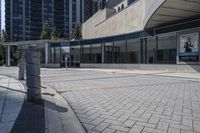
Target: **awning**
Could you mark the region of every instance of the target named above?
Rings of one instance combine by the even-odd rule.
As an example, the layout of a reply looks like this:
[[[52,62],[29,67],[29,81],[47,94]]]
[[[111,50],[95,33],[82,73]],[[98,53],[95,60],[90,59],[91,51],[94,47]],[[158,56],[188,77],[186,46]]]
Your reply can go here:
[[[186,21],[184,20],[199,18],[200,16],[200,0],[165,0],[164,2],[160,2],[158,7],[151,12],[149,12],[151,16],[149,18],[149,14],[146,18],[145,27],[145,29],[155,27],[159,27],[164,25],[168,25],[177,22]],[[152,5],[153,8],[153,6],[157,7],[154,5]]]

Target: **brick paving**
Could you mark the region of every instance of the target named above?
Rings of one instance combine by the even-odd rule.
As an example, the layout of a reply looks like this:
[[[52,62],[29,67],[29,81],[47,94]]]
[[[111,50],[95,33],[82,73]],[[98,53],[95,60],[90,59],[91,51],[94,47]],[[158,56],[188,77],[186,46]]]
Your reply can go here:
[[[200,133],[200,82],[185,78],[181,78],[157,76],[152,76],[147,74],[140,75],[138,71],[137,74],[125,71],[119,71],[100,70],[102,71],[79,69],[68,69],[67,71],[64,69],[42,69],[42,79],[44,83],[49,85],[54,88],[63,95],[70,104],[73,109],[86,130],[90,133],[144,133]],[[16,72],[9,71],[14,75]]]
[[[10,133],[13,126],[20,112],[21,108],[23,104],[24,98],[25,94],[24,96],[25,91],[23,86],[19,81],[15,80],[15,79],[0,75],[0,133]]]
[[[142,132],[147,133],[186,133],[193,132],[197,133],[200,132],[200,82],[192,81],[188,79],[145,75],[141,75],[130,73],[102,71],[76,70],[70,70],[66,71],[64,70],[46,70],[42,72],[43,81],[53,87],[65,97],[73,108],[79,119],[89,133],[133,133],[138,133]]]

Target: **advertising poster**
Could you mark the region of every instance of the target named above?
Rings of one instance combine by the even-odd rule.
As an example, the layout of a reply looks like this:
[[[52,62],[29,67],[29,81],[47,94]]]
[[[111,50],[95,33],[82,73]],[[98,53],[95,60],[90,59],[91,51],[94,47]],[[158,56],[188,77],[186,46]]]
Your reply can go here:
[[[198,32],[194,32],[196,33],[192,33],[184,34],[179,36],[180,41],[179,50],[179,60],[183,62],[198,62],[199,60],[199,36]]]

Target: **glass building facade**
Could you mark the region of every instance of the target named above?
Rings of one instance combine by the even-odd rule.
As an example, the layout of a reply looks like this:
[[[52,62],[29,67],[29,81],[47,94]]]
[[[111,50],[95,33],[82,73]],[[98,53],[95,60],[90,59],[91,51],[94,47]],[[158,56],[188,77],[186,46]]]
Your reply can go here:
[[[84,8],[81,6],[84,6],[82,0],[5,0],[5,23],[5,27],[8,37],[8,41],[13,41],[34,40],[40,40],[40,36],[42,31],[42,27],[44,22],[48,23],[49,25],[50,31],[54,26],[61,37],[68,38],[69,38],[70,33],[72,33],[77,24],[81,24],[84,20]]]
[[[80,53],[79,60],[76,57],[76,62],[78,61],[83,64],[100,64],[98,63],[105,64],[199,64],[199,39],[198,41],[200,29],[196,28],[194,29],[184,31],[188,34],[184,34],[184,37],[188,35],[188,36],[197,35],[197,39],[192,42],[195,46],[197,51],[192,54],[186,53],[182,57],[180,49],[182,47],[185,49],[186,46],[180,46],[187,44],[187,40],[183,40],[183,44],[181,44],[182,38],[181,37],[183,31],[172,31],[172,32],[153,35],[149,32],[144,31],[133,33],[117,36],[101,38],[88,40],[76,41],[72,41],[70,45],[72,48],[74,44],[78,47],[77,51],[81,51],[76,53]],[[71,57],[76,56],[71,51]],[[182,61],[179,59],[185,59]],[[71,61],[73,62],[73,58]]]
[[[37,46],[41,53],[41,64],[45,64],[45,66],[51,66],[62,67],[66,66],[66,64],[70,67],[78,67],[81,65],[87,65],[87,66],[96,64],[96,66],[104,64],[142,64],[183,64],[200,65],[200,27],[190,28],[186,28],[182,27],[182,28],[178,30],[173,28],[165,30],[168,32],[164,32],[164,30],[150,30],[142,31],[120,35],[100,38],[90,39],[85,40],[65,41],[46,41],[33,42],[33,44]],[[31,45],[24,44],[22,49],[26,49]],[[10,49],[15,52],[16,48],[14,47]],[[16,60],[12,59],[13,64],[16,64]],[[10,52],[12,53],[11,58],[14,52]]]

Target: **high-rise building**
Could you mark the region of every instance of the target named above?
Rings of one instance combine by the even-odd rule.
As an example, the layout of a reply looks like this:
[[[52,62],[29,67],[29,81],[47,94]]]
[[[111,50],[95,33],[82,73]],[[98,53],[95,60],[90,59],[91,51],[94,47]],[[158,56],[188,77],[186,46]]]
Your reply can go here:
[[[98,8],[98,1],[96,0],[84,0],[84,6],[85,4],[84,9],[84,17],[85,15],[84,20],[86,21],[87,20],[93,15],[97,12]]]
[[[5,3],[5,19],[5,23],[6,31],[8,35],[8,39],[11,41],[32,40],[38,40],[40,39],[40,35],[42,31],[42,26],[44,22],[48,22],[50,29],[56,26],[56,30],[64,37],[68,38],[71,32],[72,34],[74,27],[75,29],[76,24],[81,23],[84,21],[83,8],[84,4],[82,0],[6,0]]]
[[[92,16],[99,10],[101,10],[105,8],[106,6],[106,2],[109,0],[84,0],[84,14],[85,18],[84,16],[85,20],[84,18],[85,22],[87,20]]]
[[[1,36],[1,25],[2,21],[1,18],[2,11],[1,7],[2,9],[1,5],[1,1],[0,4],[0,38]]]
[[[104,9],[106,7],[106,3],[110,0],[97,0],[98,2],[98,11],[100,9]]]

